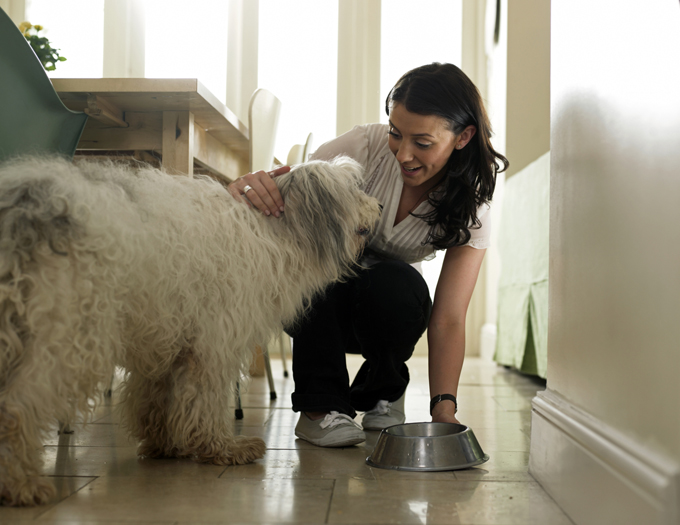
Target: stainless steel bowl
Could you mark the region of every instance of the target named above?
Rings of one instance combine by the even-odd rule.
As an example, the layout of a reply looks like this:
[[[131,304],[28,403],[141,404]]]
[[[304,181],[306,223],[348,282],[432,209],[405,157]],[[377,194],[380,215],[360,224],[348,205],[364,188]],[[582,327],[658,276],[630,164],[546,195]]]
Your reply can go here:
[[[482,450],[472,430],[467,426],[450,423],[410,423],[390,427],[382,430],[372,454],[365,460],[369,466],[388,469],[411,471],[439,471],[465,469],[485,462],[490,458]]]

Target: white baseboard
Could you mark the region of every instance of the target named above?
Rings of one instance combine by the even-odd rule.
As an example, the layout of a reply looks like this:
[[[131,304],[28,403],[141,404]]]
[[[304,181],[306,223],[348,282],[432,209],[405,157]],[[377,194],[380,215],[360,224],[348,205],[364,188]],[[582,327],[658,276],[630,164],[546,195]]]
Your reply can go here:
[[[555,392],[547,390],[538,394],[533,401],[531,446],[529,471],[565,512],[578,525],[643,525],[677,525],[680,521],[680,466],[677,462],[658,453],[624,435],[569,403]]]
[[[480,357],[485,360],[492,361],[495,353],[497,333],[496,325],[491,323],[486,323],[481,327],[480,342]]]

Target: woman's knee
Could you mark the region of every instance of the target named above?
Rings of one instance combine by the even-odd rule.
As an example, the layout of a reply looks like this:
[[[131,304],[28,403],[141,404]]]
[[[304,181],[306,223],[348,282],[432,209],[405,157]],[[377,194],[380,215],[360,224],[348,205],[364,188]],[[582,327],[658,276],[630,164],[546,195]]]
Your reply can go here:
[[[432,305],[427,285],[419,272],[408,264],[396,261],[391,261],[377,264],[368,270],[357,287],[356,312],[358,324],[375,332],[381,332],[383,328],[389,333],[380,336],[393,335],[417,340],[426,328]]]
[[[426,306],[431,302],[428,286],[419,272],[410,265],[399,261],[388,261],[374,265],[364,274],[358,286],[358,291],[362,300],[369,302],[378,302],[382,304],[393,303],[400,305],[410,305],[416,307]]]

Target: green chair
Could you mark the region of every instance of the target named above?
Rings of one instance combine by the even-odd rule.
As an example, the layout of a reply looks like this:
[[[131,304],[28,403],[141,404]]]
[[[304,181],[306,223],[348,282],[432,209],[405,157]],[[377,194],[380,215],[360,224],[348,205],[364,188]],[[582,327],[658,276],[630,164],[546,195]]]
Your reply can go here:
[[[72,111],[65,107],[53,87],[41,63],[21,32],[4,11],[0,8],[0,162],[17,155],[44,154],[58,154],[68,158],[72,158],[88,117],[84,113]]]

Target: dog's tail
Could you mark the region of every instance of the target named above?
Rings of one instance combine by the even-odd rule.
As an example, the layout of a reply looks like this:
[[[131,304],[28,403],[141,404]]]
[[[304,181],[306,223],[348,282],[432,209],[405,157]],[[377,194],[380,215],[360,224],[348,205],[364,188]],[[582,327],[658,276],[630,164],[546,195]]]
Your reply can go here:
[[[5,381],[4,375],[13,369],[21,355],[22,343],[31,321],[26,318],[27,304],[33,291],[34,278],[27,272],[28,268],[35,267],[45,253],[67,256],[69,239],[77,237],[78,225],[73,216],[72,193],[59,177],[69,176],[68,162],[58,159],[36,159],[13,160],[0,166],[0,389]]]

